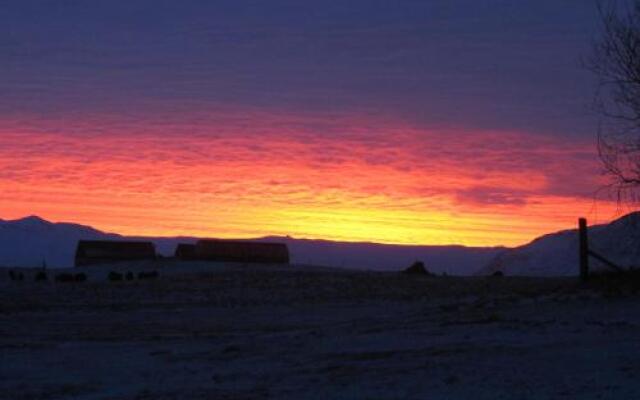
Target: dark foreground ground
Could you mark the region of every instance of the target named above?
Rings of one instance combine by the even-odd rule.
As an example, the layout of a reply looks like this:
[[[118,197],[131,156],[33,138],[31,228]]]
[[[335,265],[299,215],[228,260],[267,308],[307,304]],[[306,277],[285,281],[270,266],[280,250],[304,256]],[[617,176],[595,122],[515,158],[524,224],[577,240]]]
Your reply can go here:
[[[629,282],[580,284],[572,279],[479,278],[423,278],[390,273],[344,272],[287,268],[245,268],[166,265],[158,280],[109,283],[104,270],[94,270],[85,283],[12,282],[0,268],[0,399],[22,399],[640,399],[640,296]],[[127,267],[144,269],[150,266]]]

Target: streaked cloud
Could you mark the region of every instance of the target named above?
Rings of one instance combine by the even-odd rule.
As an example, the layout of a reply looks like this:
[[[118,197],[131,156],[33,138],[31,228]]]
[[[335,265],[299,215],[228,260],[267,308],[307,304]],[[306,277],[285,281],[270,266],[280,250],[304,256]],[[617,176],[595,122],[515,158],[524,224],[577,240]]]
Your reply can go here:
[[[595,7],[590,2],[543,0],[526,2],[455,0],[378,2],[369,0],[308,2],[277,0],[267,2],[205,1],[49,2],[24,0],[4,2],[0,21],[0,218],[36,213],[52,219],[77,221],[124,233],[247,236],[277,234],[336,239],[416,243],[516,244],[547,231],[573,225],[577,214],[608,218],[614,213],[608,201],[594,209],[593,193],[601,183],[594,141],[594,122],[585,111],[591,91],[589,74],[578,68],[578,59],[588,47],[596,24]]]
[[[132,121],[96,118],[90,121],[38,121],[30,126],[6,124],[0,135],[0,190],[7,195],[0,202],[5,213],[15,215],[32,209],[59,219],[76,219],[108,229],[131,233],[243,236],[275,234],[408,243],[413,242],[487,244],[523,242],[544,229],[560,228],[574,220],[576,208],[589,212],[593,187],[598,186],[598,166],[591,143],[576,143],[524,133],[442,130],[423,130],[384,120],[359,121],[344,117],[318,126],[313,115],[276,115],[249,111],[182,115],[184,123],[166,126],[143,120]],[[490,224],[500,226],[506,217],[515,230],[486,237]],[[579,181],[564,171],[583,171],[586,175]],[[530,218],[539,219],[540,225],[531,224]]]

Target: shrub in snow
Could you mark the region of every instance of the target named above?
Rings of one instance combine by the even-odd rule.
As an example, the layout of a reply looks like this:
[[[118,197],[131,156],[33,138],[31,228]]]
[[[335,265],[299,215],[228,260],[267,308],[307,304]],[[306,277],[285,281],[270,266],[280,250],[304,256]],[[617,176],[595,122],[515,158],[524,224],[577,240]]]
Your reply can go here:
[[[111,282],[118,281],[122,281],[123,279],[123,274],[113,271],[111,271],[108,276],[109,281],[113,281]]]
[[[149,272],[139,272],[138,275],[138,279],[142,280],[143,279],[154,279],[158,278],[159,274],[157,271],[153,271]]]
[[[9,276],[12,281],[23,281],[24,279],[24,275],[22,272],[18,272],[11,270],[9,272]]]
[[[39,271],[35,276],[34,280],[37,282],[47,281],[48,279],[47,273],[43,271]]]
[[[402,271],[402,273],[416,275],[423,275],[427,276],[434,275],[426,269],[423,262],[421,261],[416,261],[409,267]]]
[[[60,273],[62,274],[57,274],[55,277],[56,282],[66,283],[71,282],[75,282],[75,278],[73,274],[67,273]]]

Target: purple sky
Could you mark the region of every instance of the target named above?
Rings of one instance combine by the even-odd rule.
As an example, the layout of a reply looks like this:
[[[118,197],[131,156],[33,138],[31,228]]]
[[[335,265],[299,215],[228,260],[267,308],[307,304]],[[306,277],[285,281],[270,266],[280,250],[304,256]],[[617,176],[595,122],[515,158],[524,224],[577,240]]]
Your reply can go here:
[[[298,112],[384,114],[414,124],[515,130],[564,135],[594,135],[594,123],[587,111],[593,88],[591,76],[579,67],[580,57],[585,55],[598,28],[594,2],[582,0],[557,1],[459,0],[403,1],[156,1],[22,1],[4,1],[0,21],[0,46],[3,54],[0,64],[0,113],[78,114],[97,112],[131,112],[133,106],[142,113],[182,105],[205,107],[220,105]]]
[[[225,235],[238,236],[277,234],[340,239],[417,243],[518,244],[547,231],[573,226],[577,215],[597,216],[592,196],[602,183],[595,145],[597,120],[589,110],[596,82],[580,65],[599,29],[595,2],[582,0],[299,1],[4,1],[0,19],[0,166],[0,219],[36,213],[46,218],[81,222],[124,233]],[[604,219],[614,217],[608,202]]]

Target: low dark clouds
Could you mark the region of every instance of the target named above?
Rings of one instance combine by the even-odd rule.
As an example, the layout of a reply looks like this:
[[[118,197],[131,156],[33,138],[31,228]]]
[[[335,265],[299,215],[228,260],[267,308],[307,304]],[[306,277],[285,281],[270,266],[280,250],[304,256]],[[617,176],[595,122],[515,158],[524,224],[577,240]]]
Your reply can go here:
[[[591,91],[589,75],[578,67],[578,59],[586,52],[596,27],[595,6],[587,1],[529,1],[477,0],[308,2],[290,1],[138,1],[123,2],[17,1],[5,3],[0,17],[1,81],[0,113],[9,114],[26,109],[42,113],[139,112],[143,114],[186,105],[204,110],[220,105],[292,112],[381,114],[420,125],[445,125],[575,135],[592,135],[592,120],[584,113]]]

